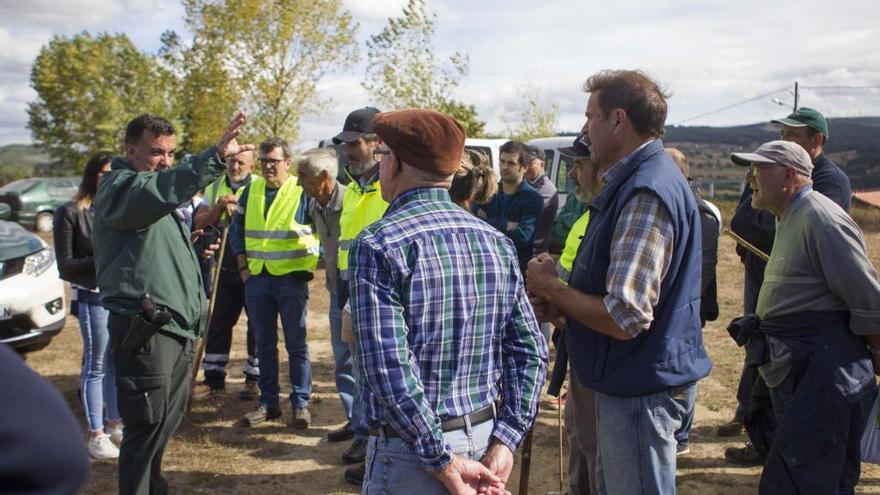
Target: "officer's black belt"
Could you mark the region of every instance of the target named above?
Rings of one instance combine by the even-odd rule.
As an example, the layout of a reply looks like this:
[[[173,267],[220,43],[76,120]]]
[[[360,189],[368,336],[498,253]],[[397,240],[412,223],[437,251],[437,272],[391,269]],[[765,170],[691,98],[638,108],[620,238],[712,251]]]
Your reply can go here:
[[[442,431],[446,432],[463,429],[466,425],[466,417],[470,422],[471,427],[475,426],[495,418],[495,409],[493,404],[466,415],[450,418],[442,421],[441,426]],[[400,437],[400,434],[389,425],[384,425],[379,428],[374,428],[370,430],[370,436],[379,436],[381,432],[387,437]]]

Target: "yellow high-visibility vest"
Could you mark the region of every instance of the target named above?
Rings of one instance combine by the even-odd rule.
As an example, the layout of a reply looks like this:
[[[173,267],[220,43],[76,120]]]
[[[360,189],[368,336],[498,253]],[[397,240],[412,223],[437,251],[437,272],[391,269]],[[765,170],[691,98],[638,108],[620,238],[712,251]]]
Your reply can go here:
[[[589,222],[589,210],[587,210],[573,225],[567,236],[563,251],[557,263],[557,271],[559,279],[567,284],[571,274],[573,263]]]
[[[205,191],[205,198],[209,206],[216,204],[218,198],[225,196],[229,194],[233,194],[231,187],[227,183],[227,177],[225,174],[208,186]],[[250,184],[255,182],[264,180],[263,178],[254,174],[250,174]],[[234,194],[239,199],[247,186],[240,186]],[[225,211],[223,211],[220,218],[222,222],[227,219],[227,215]]]
[[[355,179],[347,188],[343,197],[343,206],[340,218],[340,233],[338,255],[338,266],[340,274],[343,280],[348,280],[348,263],[349,250],[352,242],[363,229],[381,218],[384,214],[389,204],[382,199],[380,184],[378,180],[363,189]]]
[[[265,267],[270,275],[281,275],[296,271],[310,271],[316,269],[319,252],[319,241],[317,235],[310,226],[301,224],[296,221],[296,215],[303,192],[302,188],[296,184],[296,177],[289,177],[277,192],[266,216],[265,213],[265,198],[266,180],[251,181],[246,207],[244,229],[245,247],[249,270],[253,274],[259,274]]]

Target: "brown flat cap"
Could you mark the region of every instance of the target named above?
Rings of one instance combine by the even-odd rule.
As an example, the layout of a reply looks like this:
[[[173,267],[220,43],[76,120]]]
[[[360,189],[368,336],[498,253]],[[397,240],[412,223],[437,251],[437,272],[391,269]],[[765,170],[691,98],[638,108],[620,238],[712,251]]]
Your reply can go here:
[[[450,175],[456,172],[460,165],[465,139],[465,130],[456,120],[438,111],[423,109],[407,109],[380,113],[374,117],[372,125],[373,132],[403,161],[410,165],[425,171],[442,175]]]

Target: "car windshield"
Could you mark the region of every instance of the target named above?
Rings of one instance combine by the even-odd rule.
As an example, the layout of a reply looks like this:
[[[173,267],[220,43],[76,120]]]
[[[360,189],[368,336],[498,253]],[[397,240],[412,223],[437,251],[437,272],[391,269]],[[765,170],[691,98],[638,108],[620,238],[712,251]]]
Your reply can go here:
[[[2,187],[0,187],[0,193],[16,193],[20,194],[26,192],[38,183],[40,179],[22,179],[5,185]]]

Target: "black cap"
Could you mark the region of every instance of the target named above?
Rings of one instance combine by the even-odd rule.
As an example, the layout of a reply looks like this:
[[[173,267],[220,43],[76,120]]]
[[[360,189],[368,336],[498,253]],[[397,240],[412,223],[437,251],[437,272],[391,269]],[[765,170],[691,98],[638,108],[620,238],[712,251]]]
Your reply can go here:
[[[587,158],[591,157],[588,141],[585,135],[581,134],[576,137],[571,147],[567,147],[559,148],[559,153],[576,158]]]
[[[537,159],[541,161],[546,161],[546,156],[545,151],[541,148],[537,146],[525,144],[526,148],[533,159]]]
[[[335,136],[332,140],[334,144],[340,144],[355,141],[363,135],[372,132],[372,121],[374,116],[381,111],[372,107],[366,107],[354,111],[349,114],[346,119],[343,127],[343,131]]]

